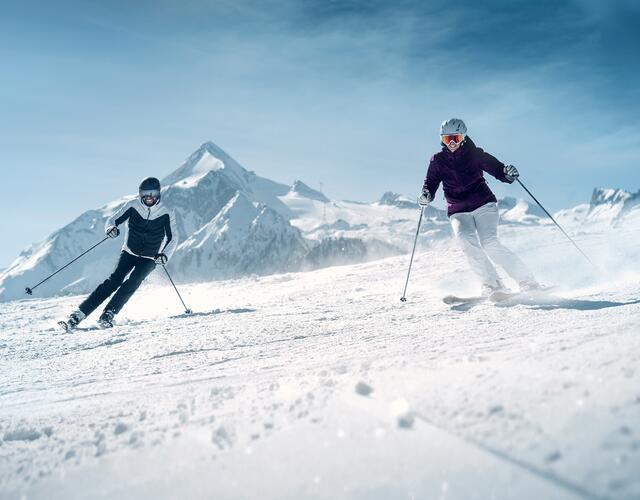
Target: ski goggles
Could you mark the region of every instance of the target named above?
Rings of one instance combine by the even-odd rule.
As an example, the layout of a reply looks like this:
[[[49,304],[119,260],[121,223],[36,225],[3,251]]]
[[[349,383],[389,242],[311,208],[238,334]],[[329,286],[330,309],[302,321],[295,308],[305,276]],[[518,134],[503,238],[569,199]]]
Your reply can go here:
[[[441,135],[441,139],[443,143],[447,145],[453,142],[456,144],[460,144],[464,139],[464,134],[444,134],[446,135]]]
[[[160,196],[160,190],[140,190],[138,195],[142,198],[148,197],[157,198]]]
[[[142,202],[149,206],[155,205],[158,201],[160,197],[160,190],[140,190],[139,195]]]

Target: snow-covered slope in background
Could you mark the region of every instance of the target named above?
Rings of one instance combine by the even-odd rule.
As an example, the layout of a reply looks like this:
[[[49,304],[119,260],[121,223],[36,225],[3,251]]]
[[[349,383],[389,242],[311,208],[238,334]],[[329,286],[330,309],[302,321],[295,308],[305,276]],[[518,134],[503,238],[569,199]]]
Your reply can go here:
[[[631,193],[620,189],[596,188],[592,195],[590,206],[587,217],[591,221],[603,221],[610,224],[617,224],[621,222],[626,218],[632,217],[640,213],[640,190],[636,193]]]
[[[538,224],[545,223],[545,219],[546,215],[542,209],[534,203],[511,197],[506,197],[499,200],[498,205],[501,217],[501,221],[504,223],[527,224]]]
[[[605,232],[610,230],[625,231],[636,230],[640,225],[640,191],[633,193],[621,189],[603,188],[595,188],[592,194],[590,203],[581,204],[575,207],[561,210],[555,214],[555,218],[561,223],[573,228],[577,235],[596,231]]]
[[[331,200],[324,202],[314,198],[308,198],[291,189],[286,195],[280,198],[289,208],[293,214],[291,223],[302,231],[305,237],[313,241],[321,241],[329,238],[354,239],[376,247],[385,246],[396,247],[398,252],[408,251],[415,233],[419,209],[417,204],[392,193],[385,193],[382,199],[388,202],[379,201],[368,203],[352,201],[339,201]],[[425,211],[425,216],[421,232],[425,233],[429,232],[432,238],[442,238],[450,234],[446,213],[434,207],[428,207]],[[388,203],[391,197],[395,203]]]

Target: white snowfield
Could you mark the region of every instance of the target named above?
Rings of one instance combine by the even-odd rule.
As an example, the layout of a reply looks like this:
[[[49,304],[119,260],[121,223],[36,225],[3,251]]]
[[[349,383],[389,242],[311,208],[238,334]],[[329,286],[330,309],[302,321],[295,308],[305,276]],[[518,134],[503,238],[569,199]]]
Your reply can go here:
[[[460,251],[448,240],[418,250],[405,304],[400,302],[409,256],[316,271],[180,286],[185,300],[195,313],[185,316],[174,290],[157,279],[139,291],[121,313],[113,330],[94,330],[96,313],[81,325],[89,329],[61,335],[54,325],[80,302],[81,296],[0,302],[0,499],[303,499],[640,499],[640,321],[638,225],[616,230],[605,227],[571,232],[602,270],[596,274],[554,226],[503,226],[503,241],[521,254],[542,282],[561,286],[547,299],[451,308],[441,301],[444,294],[474,294],[478,289]]]

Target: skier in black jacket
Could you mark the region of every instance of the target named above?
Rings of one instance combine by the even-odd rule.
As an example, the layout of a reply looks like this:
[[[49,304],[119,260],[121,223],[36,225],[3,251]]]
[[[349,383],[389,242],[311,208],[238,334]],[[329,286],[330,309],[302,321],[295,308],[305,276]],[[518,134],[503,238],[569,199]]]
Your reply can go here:
[[[115,239],[120,233],[118,226],[126,222],[126,233],[121,255],[117,265],[112,274],[90,294],[70,316],[68,320],[60,324],[67,329],[73,329],[111,295],[115,293],[106,306],[98,321],[101,327],[106,328],[113,326],[114,317],[123,307],[144,280],[154,269],[157,264],[166,265],[177,244],[174,213],[161,204],[161,188],[159,180],[153,177],[144,178],[139,187],[139,197],[128,202],[107,220],[105,227],[106,235]]]

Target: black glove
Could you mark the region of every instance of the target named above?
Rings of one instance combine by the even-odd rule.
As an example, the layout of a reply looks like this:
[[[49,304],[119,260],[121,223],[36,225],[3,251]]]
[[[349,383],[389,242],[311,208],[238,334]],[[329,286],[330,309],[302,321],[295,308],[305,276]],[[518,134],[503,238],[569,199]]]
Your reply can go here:
[[[158,264],[165,265],[168,261],[168,257],[163,253],[159,253],[155,255],[155,263]]]
[[[116,238],[120,233],[119,229],[117,227],[113,226],[110,227],[106,229],[106,235],[110,238]]]
[[[503,170],[505,175],[505,177],[509,182],[513,182],[519,177],[519,173],[516,167],[512,165],[506,165]]]

